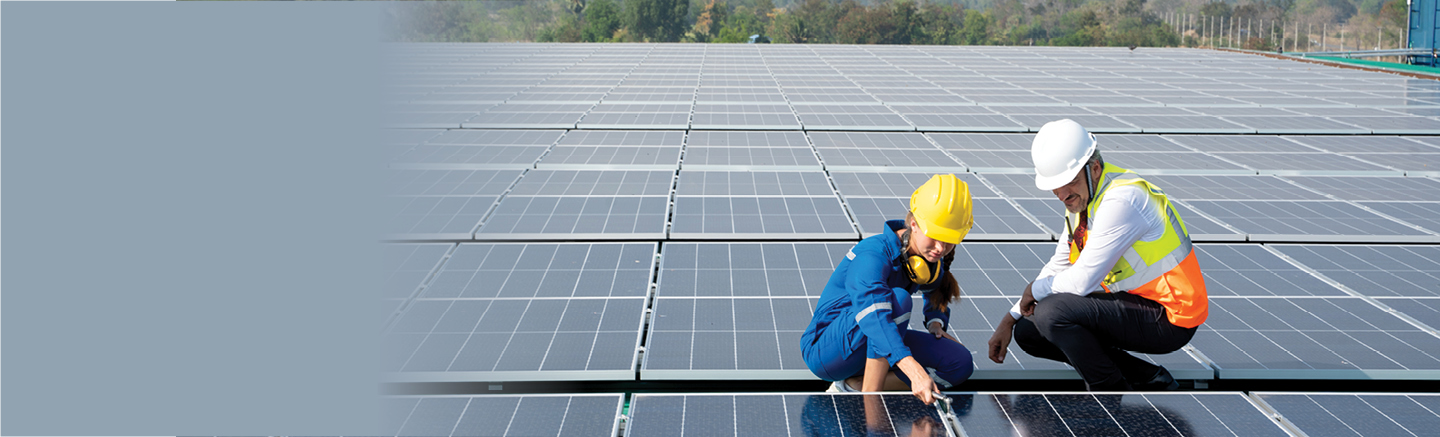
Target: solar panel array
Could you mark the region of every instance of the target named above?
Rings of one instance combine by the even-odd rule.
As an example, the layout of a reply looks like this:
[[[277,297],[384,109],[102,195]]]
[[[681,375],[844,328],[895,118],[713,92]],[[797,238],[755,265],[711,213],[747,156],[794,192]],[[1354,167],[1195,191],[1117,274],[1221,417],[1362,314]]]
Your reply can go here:
[[[951,310],[950,332],[976,353],[974,380],[1078,379],[1069,365],[1031,357],[1014,345],[1003,365],[985,360],[983,349],[995,325],[1048,258],[1064,230],[1063,205],[1035,186],[1029,149],[1034,132],[1047,122],[1069,117],[1094,131],[1106,162],[1137,171],[1168,194],[1195,242],[1210,294],[1210,318],[1187,347],[1171,354],[1141,356],[1184,380],[1440,379],[1440,179],[1440,96],[1440,82],[1225,52],[1180,49],[638,44],[411,44],[392,47],[385,146],[388,277],[379,310],[388,381],[421,382],[816,380],[800,359],[799,340],[829,275],[855,241],[886,231],[883,220],[904,218],[911,192],[935,173],[954,173],[969,185],[976,222],[951,267],[965,295]],[[1023,430],[1038,435],[1107,434],[1162,428],[1178,434],[1272,434],[1367,424],[1400,411],[1429,411],[1414,423],[1394,420],[1400,431],[1436,421],[1433,396],[1243,394],[1218,392],[1114,397],[1068,394],[954,394],[954,418],[903,395],[886,395],[880,403],[890,432],[987,435]],[[641,395],[408,396],[392,397],[393,435],[460,435],[482,420],[485,434],[565,434],[584,428],[605,435],[844,433],[865,427],[866,402],[850,395],[653,393]]]

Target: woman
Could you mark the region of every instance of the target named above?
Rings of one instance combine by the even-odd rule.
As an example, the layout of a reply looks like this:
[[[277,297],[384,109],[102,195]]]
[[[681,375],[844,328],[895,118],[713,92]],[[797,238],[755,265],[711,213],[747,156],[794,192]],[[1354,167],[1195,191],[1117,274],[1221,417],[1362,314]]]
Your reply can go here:
[[[886,231],[860,241],[843,259],[826,285],[801,345],[807,366],[820,378],[834,382],[831,391],[854,391],[909,390],[927,404],[933,402],[933,393],[967,380],[974,370],[969,350],[948,334],[949,304],[959,298],[959,288],[948,271],[954,248],[968,232],[972,223],[972,206],[968,186],[953,175],[935,175],[913,193],[906,219],[886,221]],[[926,332],[908,330],[912,306],[910,295],[918,291],[923,293]]]

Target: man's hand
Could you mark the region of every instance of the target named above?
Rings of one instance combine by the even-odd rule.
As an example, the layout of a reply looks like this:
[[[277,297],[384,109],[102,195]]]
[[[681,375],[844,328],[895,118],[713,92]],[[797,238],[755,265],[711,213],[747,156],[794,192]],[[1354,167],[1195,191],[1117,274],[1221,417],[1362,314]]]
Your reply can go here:
[[[994,333],[988,343],[989,349],[989,358],[996,363],[1002,363],[1008,352],[1008,347],[1012,339],[1013,327],[1016,321],[1008,312],[997,326]],[[1027,297],[1028,295],[1028,286],[1027,288]]]
[[[928,324],[927,327],[928,331],[937,339],[942,338],[947,338],[963,345],[964,344],[944,330],[941,323],[937,321]]]
[[[1033,298],[1031,286],[1033,285],[1033,281],[1026,286],[1019,302],[1019,307],[1022,315],[1027,317],[1033,315],[1037,301]]]

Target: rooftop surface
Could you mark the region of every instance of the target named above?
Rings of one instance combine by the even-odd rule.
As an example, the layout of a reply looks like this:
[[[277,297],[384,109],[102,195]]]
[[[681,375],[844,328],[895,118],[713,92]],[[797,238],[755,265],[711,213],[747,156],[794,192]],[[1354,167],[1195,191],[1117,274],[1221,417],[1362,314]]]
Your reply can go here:
[[[610,44],[407,44],[390,46],[386,161],[393,212],[386,258],[392,271],[376,320],[387,348],[387,380],[418,394],[390,396],[390,433],[397,435],[547,434],[634,435],[766,434],[847,435],[865,430],[867,413],[882,412],[883,430],[900,435],[1106,435],[1159,430],[1182,435],[1316,435],[1343,429],[1364,435],[1425,434],[1440,420],[1440,396],[1420,393],[1309,393],[1252,391],[1247,381],[1357,381],[1396,384],[1440,378],[1440,82],[1235,53],[1192,49],[1001,47]],[[1188,347],[1171,354],[1143,356],[1185,380],[1187,392],[1110,395],[1021,391],[1072,389],[1079,376],[1066,364],[1034,358],[1013,346],[1004,365],[977,356],[971,385],[958,386],[947,409],[921,405],[906,393],[874,397],[828,394],[800,360],[799,340],[825,282],[849,246],[904,213],[910,192],[933,173],[955,173],[972,188],[976,223],[951,266],[965,295],[952,312],[950,332],[972,349],[982,349],[994,326],[1053,250],[1062,223],[1060,202],[1033,187],[1028,145],[1041,124],[1071,118],[1097,133],[1106,162],[1137,171],[1169,193],[1196,243],[1211,298],[1211,316]],[[756,380],[815,392],[727,391],[715,387],[752,387]]]

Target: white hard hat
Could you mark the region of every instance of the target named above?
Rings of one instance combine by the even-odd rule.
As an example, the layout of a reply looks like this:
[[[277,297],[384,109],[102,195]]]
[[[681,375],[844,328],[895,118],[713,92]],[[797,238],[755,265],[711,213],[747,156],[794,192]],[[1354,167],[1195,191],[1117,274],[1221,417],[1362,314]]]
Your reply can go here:
[[[1042,190],[1053,190],[1071,182],[1085,165],[1096,149],[1096,140],[1094,135],[1072,120],[1064,119],[1045,124],[1036,135],[1032,144],[1032,157],[1036,172],[1036,187]]]

